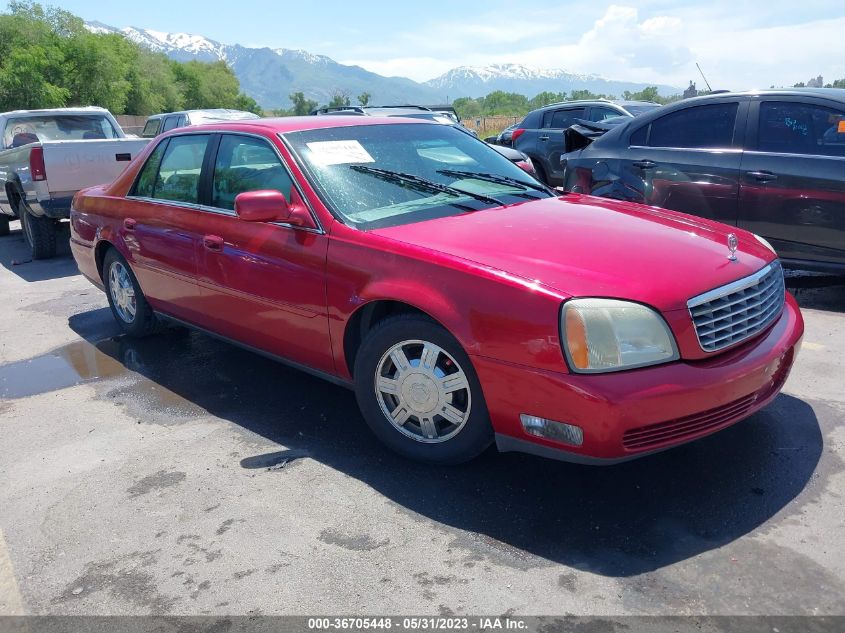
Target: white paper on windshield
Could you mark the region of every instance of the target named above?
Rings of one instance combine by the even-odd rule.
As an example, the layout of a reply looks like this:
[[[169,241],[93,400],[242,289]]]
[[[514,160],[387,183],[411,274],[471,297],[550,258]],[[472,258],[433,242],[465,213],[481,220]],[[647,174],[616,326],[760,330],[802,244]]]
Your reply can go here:
[[[311,142],[306,144],[311,152],[312,160],[317,164],[325,166],[342,164],[361,163],[371,163],[375,162],[373,158],[357,140],[345,140],[341,141],[329,141]]]

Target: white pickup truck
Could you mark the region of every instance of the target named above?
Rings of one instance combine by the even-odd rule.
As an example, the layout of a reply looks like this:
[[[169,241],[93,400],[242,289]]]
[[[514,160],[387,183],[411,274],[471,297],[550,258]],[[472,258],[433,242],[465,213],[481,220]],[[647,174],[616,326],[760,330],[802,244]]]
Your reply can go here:
[[[105,109],[93,107],[40,110],[25,110],[0,113],[0,235],[8,234],[10,220],[20,218],[24,234],[36,260],[55,256],[58,223],[68,216],[73,195],[82,188],[112,182],[150,139],[127,138],[113,116]]]

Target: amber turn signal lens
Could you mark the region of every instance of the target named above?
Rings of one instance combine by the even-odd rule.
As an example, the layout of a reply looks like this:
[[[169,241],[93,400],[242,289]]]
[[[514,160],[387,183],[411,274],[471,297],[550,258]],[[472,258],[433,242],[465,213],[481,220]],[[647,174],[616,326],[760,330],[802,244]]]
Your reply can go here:
[[[573,364],[579,369],[588,369],[589,365],[586,327],[583,318],[577,310],[567,310],[565,316],[565,333],[567,340],[567,344]]]

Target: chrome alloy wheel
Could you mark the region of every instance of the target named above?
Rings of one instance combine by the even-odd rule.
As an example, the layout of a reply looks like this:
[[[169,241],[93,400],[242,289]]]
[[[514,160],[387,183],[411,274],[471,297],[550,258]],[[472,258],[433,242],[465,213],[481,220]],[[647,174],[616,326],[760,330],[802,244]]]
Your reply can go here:
[[[471,410],[471,390],[466,374],[454,358],[435,344],[420,340],[407,340],[396,344],[387,350],[378,363],[375,378],[375,392],[380,407],[385,416],[398,431],[415,440],[425,443],[437,443],[446,441],[455,436],[464,426],[469,418]]]
[[[109,270],[109,289],[115,310],[123,321],[130,324],[134,321],[137,310],[137,306],[134,288],[132,281],[126,268],[120,261],[113,261]]]

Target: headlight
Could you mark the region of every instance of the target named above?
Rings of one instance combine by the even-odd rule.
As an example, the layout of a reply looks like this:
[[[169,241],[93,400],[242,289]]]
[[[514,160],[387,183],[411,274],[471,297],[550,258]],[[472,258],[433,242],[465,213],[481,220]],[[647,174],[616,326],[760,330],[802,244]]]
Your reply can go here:
[[[772,253],[777,254],[775,250],[769,242],[764,238],[756,234],[753,234],[757,241],[770,250]]]
[[[640,304],[612,299],[588,298],[571,300],[564,303],[561,313],[562,344],[569,365],[576,373],[595,373],[616,371],[668,362],[679,358],[673,335],[662,317],[652,309]]]

